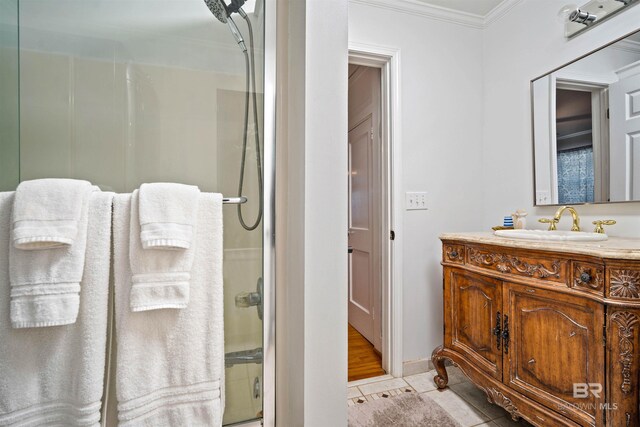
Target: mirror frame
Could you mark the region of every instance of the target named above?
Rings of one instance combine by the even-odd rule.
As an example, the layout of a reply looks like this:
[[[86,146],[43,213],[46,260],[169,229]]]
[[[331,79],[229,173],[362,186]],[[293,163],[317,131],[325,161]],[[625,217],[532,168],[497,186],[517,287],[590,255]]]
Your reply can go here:
[[[546,76],[562,69],[572,64],[627,38],[634,34],[640,33],[640,26],[639,28],[615,39],[608,43],[590,51],[541,75],[534,78],[530,81],[529,96],[530,94],[530,121],[531,139],[532,153],[533,175],[533,190],[532,194],[534,207],[554,207],[563,206],[563,204],[547,204],[541,205],[537,204],[536,191],[536,175],[535,152],[535,140],[534,117],[534,105],[533,88],[534,82]],[[591,205],[617,204],[640,203],[640,200],[626,200],[623,201],[589,202],[581,203],[571,203],[576,206]]]

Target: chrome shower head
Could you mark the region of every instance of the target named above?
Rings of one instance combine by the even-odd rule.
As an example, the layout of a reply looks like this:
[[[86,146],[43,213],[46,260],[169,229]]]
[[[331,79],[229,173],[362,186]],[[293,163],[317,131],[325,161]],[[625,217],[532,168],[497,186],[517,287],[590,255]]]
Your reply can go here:
[[[224,2],[224,0],[204,0],[205,4],[216,18],[221,22],[227,24],[233,36],[243,52],[247,52],[247,48],[245,44],[244,40],[240,31],[231,17],[230,14],[237,11],[239,13],[246,19],[246,15],[241,7],[244,2],[243,0],[233,0],[232,3],[233,9],[230,9]]]
[[[221,22],[226,24],[228,21],[228,14],[227,7],[223,0],[204,0],[205,4],[216,18]]]

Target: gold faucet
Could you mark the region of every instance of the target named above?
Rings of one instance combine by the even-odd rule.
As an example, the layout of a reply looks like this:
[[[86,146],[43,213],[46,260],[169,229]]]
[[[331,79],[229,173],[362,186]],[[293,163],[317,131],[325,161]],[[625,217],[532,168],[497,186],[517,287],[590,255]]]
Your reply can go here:
[[[579,218],[577,211],[573,207],[569,206],[564,206],[559,208],[552,219],[547,219],[545,218],[539,219],[539,222],[549,224],[549,231],[553,231],[557,229],[556,226],[565,210],[568,210],[571,214],[573,222],[572,226],[571,231],[580,231]]]

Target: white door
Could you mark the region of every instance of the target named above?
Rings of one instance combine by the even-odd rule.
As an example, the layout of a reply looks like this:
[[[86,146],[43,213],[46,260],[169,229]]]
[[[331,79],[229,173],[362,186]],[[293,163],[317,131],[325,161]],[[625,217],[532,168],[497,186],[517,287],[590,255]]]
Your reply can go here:
[[[610,143],[611,201],[640,200],[640,64],[636,64],[633,68],[629,67],[619,73],[620,80],[610,86],[609,96],[610,110]]]
[[[381,331],[381,265],[380,261],[381,233],[381,213],[380,138],[379,134],[380,106],[380,69],[360,67],[349,79],[349,133],[348,137],[349,149],[349,244],[352,248],[350,259],[348,298],[348,322],[380,351],[382,346]]]

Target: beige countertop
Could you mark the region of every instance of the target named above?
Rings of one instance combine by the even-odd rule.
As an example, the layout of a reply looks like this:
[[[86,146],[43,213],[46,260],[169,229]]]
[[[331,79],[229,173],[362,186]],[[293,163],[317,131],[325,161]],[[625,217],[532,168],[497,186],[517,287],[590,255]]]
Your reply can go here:
[[[513,248],[551,251],[567,253],[574,253],[612,259],[621,259],[640,260],[640,238],[632,238],[610,237],[606,241],[590,242],[564,242],[520,240],[495,236],[492,232],[467,232],[465,233],[445,233],[440,236],[441,241],[442,240],[495,245]]]

